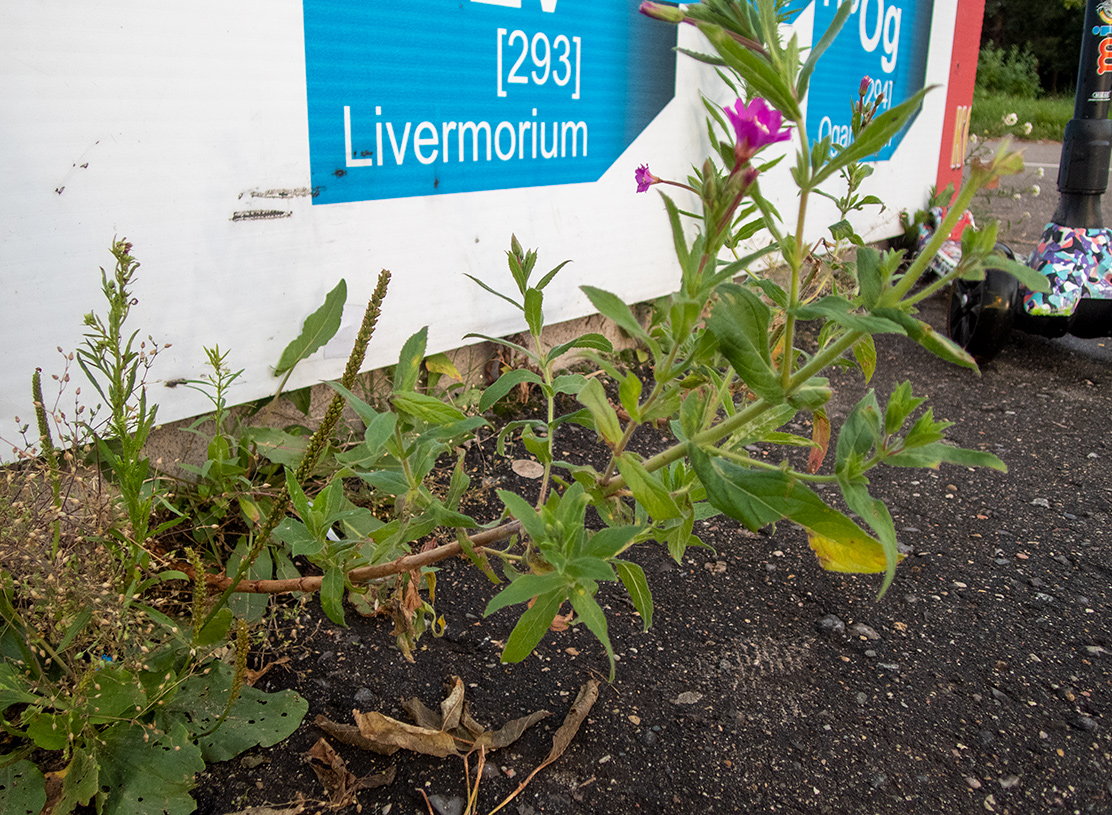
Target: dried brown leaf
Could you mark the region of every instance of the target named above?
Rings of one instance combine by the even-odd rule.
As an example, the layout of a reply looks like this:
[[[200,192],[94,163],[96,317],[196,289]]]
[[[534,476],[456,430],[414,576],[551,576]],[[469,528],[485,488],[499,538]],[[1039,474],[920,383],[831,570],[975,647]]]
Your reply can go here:
[[[402,706],[406,710],[417,725],[426,728],[436,730],[440,729],[442,718],[440,714],[431,710],[426,706],[416,697],[412,697],[407,700],[402,700]]]
[[[400,749],[396,746],[383,746],[363,736],[358,727],[354,725],[347,725],[336,723],[322,715],[318,715],[314,722],[320,729],[340,742],[365,750],[384,755],[390,755]]]
[[[488,752],[509,746],[519,739],[527,729],[541,720],[551,715],[549,711],[541,710],[527,716],[516,719],[508,723],[498,730],[485,732],[476,739],[473,748],[484,747]]]
[[[451,731],[459,726],[464,700],[464,684],[458,676],[452,676],[451,681],[451,690],[448,696],[440,704],[442,719],[440,729]]]
[[[383,748],[394,747],[443,758],[449,755],[459,755],[459,750],[454,736],[444,731],[407,724],[376,712],[364,712],[352,711],[360,732],[363,736]]]

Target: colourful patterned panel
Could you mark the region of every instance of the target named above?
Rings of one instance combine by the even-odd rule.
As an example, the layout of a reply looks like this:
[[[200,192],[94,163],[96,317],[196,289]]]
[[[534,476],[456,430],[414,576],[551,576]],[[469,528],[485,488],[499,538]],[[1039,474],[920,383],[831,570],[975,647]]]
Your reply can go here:
[[[1047,294],[1024,291],[1024,306],[1027,313],[1034,316],[1071,316],[1082,298],[1112,299],[1112,230],[1105,228],[1079,228],[1060,226],[1051,222],[1047,224],[1041,239],[1028,262],[1029,267],[1042,273],[1049,280],[1051,291]]]

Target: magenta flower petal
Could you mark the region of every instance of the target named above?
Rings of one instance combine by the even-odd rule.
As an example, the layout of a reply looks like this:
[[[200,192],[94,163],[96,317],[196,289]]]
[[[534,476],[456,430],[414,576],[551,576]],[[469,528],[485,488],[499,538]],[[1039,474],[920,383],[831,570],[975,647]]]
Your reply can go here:
[[[739,165],[748,161],[760,150],[769,145],[789,139],[791,135],[790,124],[781,128],[783,118],[780,112],[771,107],[763,98],[755,97],[746,105],[740,98],[733,108],[728,107],[724,109],[737,137],[735,152]]]
[[[637,192],[640,193],[647,191],[651,185],[657,183],[661,180],[655,176],[650,172],[647,164],[642,164],[635,171],[635,178],[637,185]]]

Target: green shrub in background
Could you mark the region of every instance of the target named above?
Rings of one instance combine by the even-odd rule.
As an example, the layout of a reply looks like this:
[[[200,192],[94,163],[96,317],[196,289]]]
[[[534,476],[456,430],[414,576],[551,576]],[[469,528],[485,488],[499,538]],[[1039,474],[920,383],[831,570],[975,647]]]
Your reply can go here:
[[[1040,94],[1040,85],[1037,71],[1038,62],[1034,55],[1014,44],[1009,49],[1001,48],[989,43],[980,50],[975,84],[978,89],[1006,94],[1023,98],[1037,98]]]

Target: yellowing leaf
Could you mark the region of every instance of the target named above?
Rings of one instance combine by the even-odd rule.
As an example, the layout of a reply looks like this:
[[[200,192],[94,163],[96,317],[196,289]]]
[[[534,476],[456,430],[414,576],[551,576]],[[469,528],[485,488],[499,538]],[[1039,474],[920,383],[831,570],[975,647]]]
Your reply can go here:
[[[424,362],[426,369],[431,373],[441,374],[457,381],[462,381],[462,376],[455,365],[451,361],[445,353],[438,353],[427,358]]]
[[[810,547],[816,554],[823,569],[838,572],[864,574],[886,572],[887,563],[884,551],[880,543],[871,537],[866,535],[859,537],[838,540],[808,531]]]

